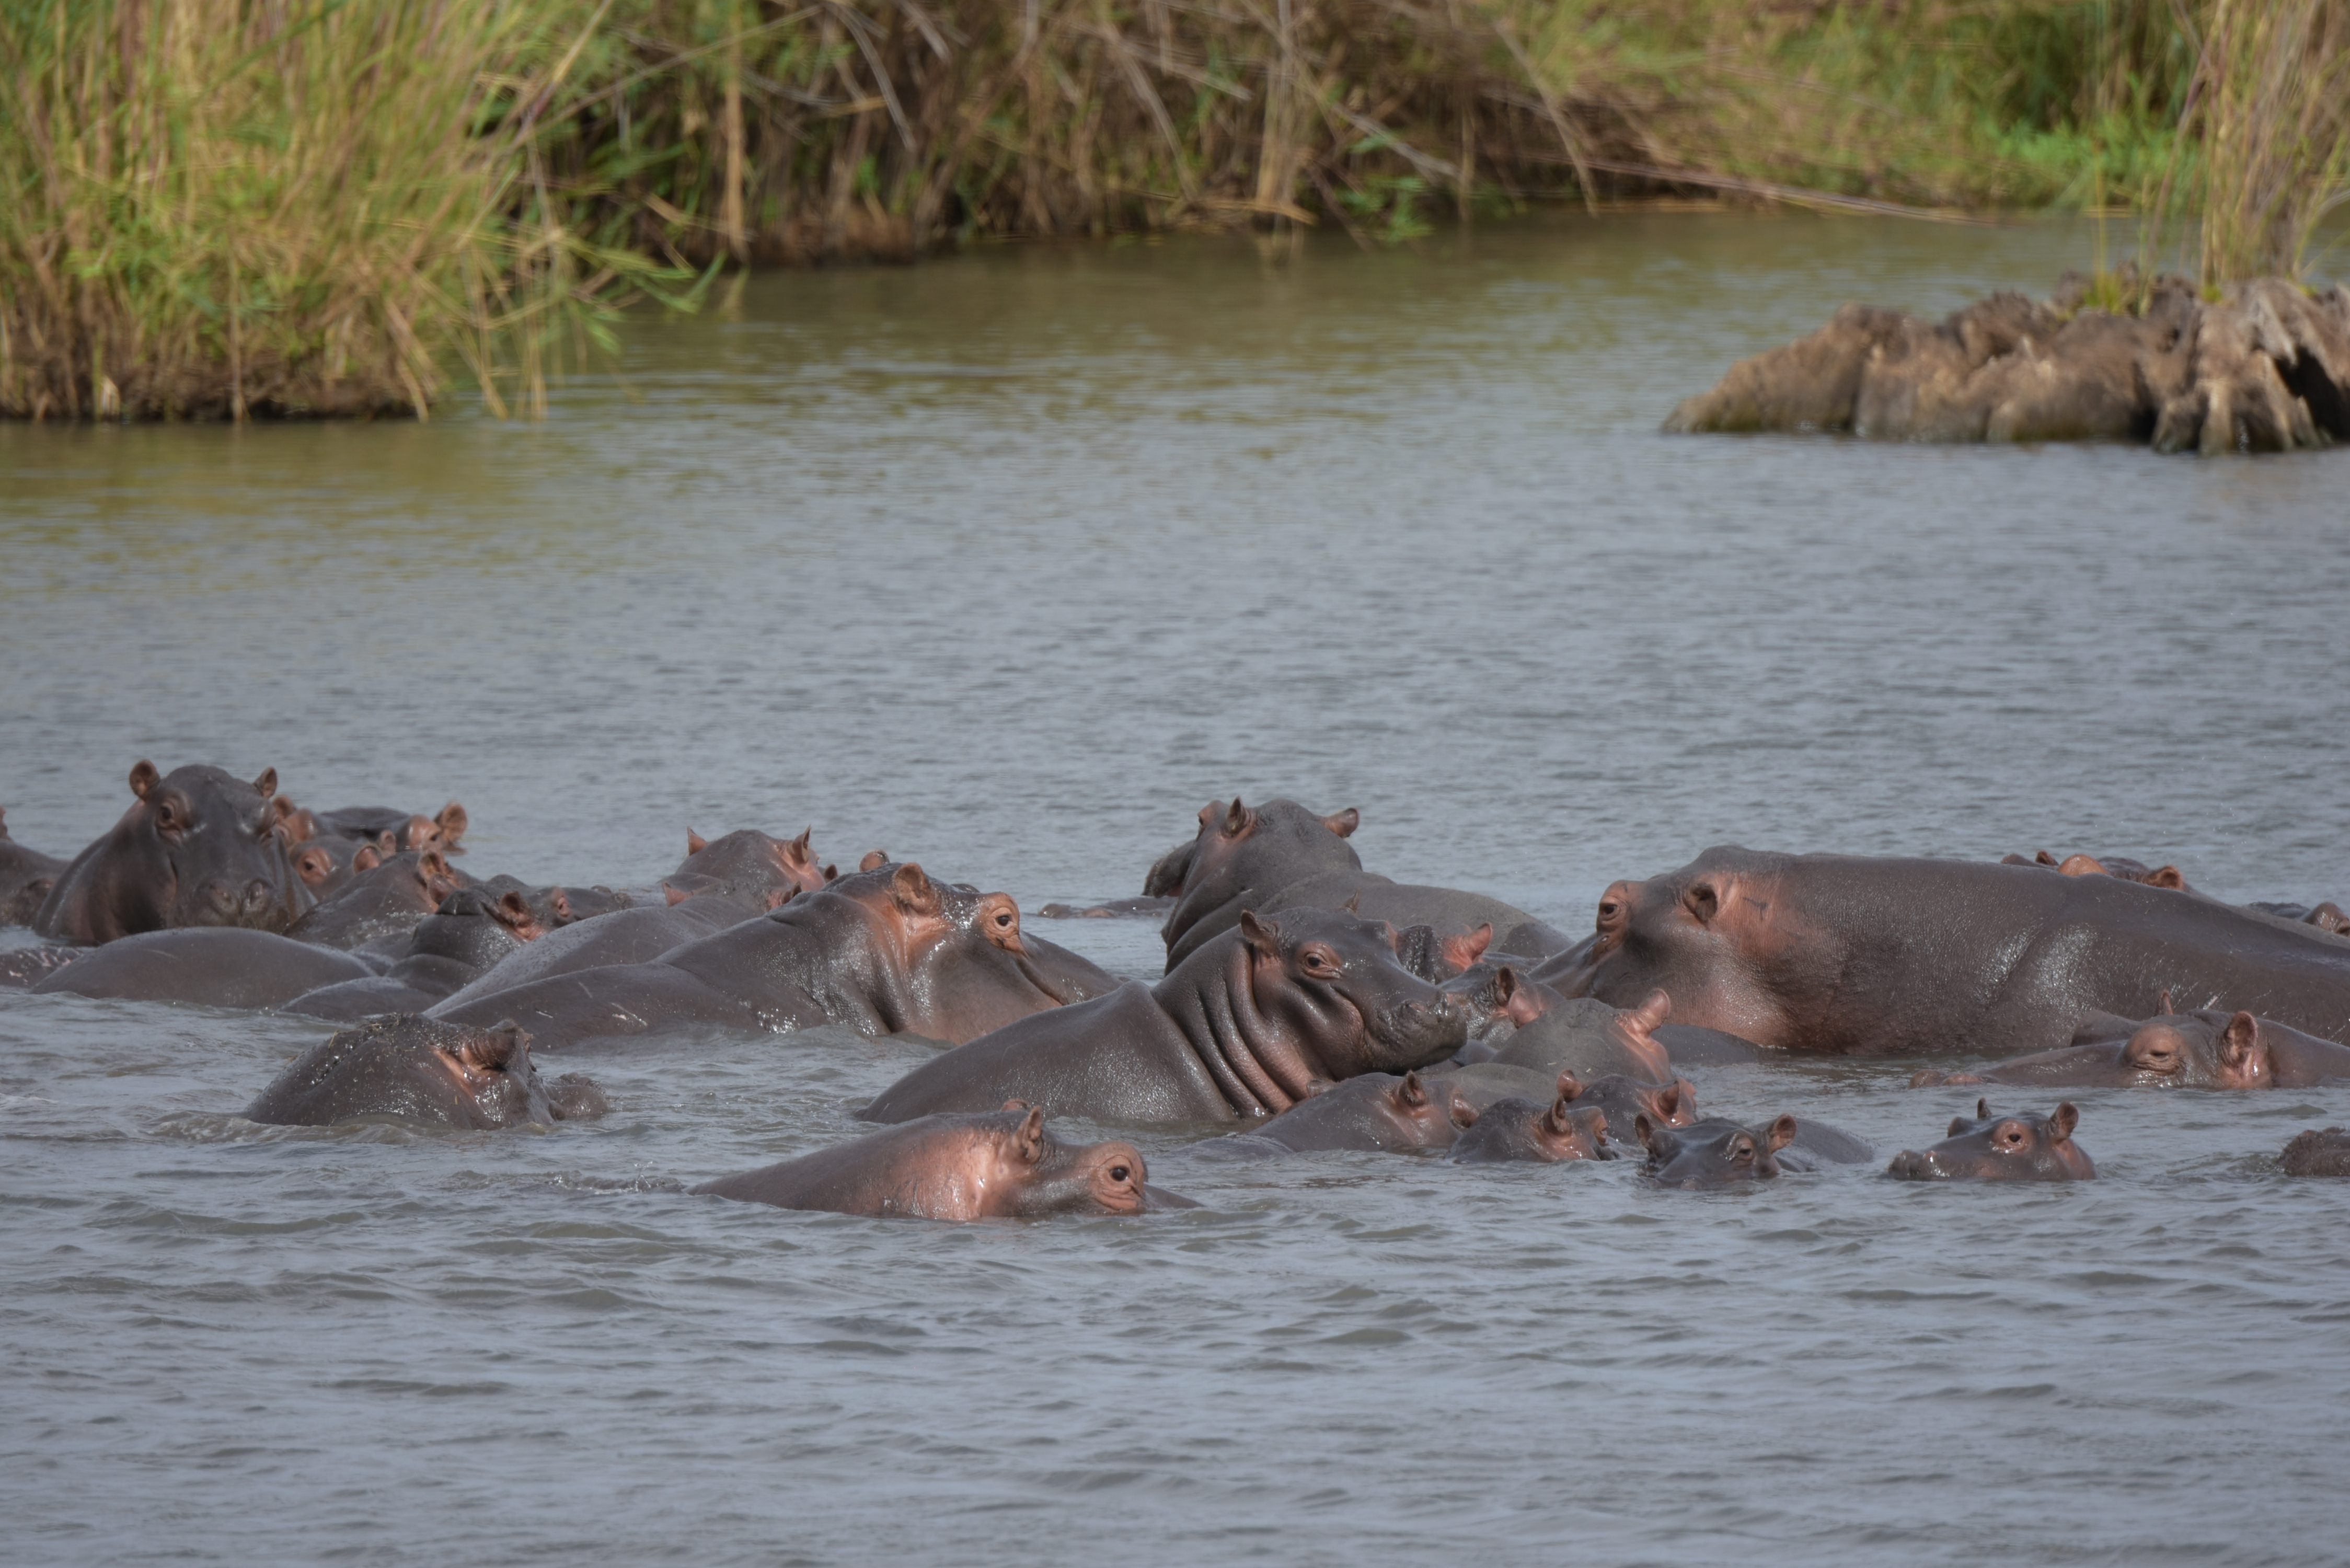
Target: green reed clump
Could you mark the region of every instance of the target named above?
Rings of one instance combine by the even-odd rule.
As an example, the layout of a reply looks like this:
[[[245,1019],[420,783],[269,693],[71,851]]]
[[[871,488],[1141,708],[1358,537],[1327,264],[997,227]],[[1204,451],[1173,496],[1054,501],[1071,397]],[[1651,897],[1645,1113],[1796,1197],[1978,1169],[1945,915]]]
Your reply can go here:
[[[2350,0],[2211,0],[2203,16],[2195,101],[2189,113],[2200,156],[2188,171],[2189,202],[2200,211],[2199,270],[2206,288],[2264,275],[2297,275],[2318,223],[2350,198]]]
[[[534,401],[563,333],[598,330],[613,284],[645,273],[643,263],[566,225],[569,208],[544,191],[532,121],[557,99],[584,39],[568,7],[501,0],[21,0],[0,9],[0,412],[23,417],[216,417],[425,411],[454,363],[467,367],[494,406],[512,389]]]

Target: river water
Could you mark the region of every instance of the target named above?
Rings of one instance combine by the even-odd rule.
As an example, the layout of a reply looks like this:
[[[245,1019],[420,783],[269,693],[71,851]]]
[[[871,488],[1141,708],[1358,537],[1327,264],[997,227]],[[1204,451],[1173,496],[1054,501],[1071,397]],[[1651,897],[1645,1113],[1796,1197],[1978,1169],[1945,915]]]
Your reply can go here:
[[[2350,457],[2166,460],[2128,449],[1962,450],[1656,434],[1672,401],[1855,296],[1934,312],[2087,259],[2086,231],[1660,213],[1534,221],[1372,256],[1331,243],[1270,258],[1245,242],[993,251],[913,269],[759,276],[697,318],[632,327],[619,374],[570,381],[545,423],[0,431],[0,801],[19,840],[68,853],[119,814],[131,762],[214,762],[318,804],[467,805],[473,871],[645,884],[675,863],[687,828],[799,830],[844,863],[873,846],[1037,904],[1128,895],[1206,800],[1237,792],[1360,807],[1370,869],[1490,890],[1576,930],[1608,880],[1674,867],[1708,845],[1980,857],[2082,848],[2175,862],[2211,893],[2309,900],[2350,893]],[[962,1227],[807,1216],[682,1196],[680,1186],[848,1137],[847,1111],[927,1054],[907,1041],[694,1039],[581,1061],[616,1104],[603,1124],[506,1136],[256,1129],[233,1114],[320,1027],[263,1016],[0,994],[0,1552],[12,1562],[1182,1563],[2303,1563],[2339,1559],[2350,1461],[2350,1185],[2285,1180],[2272,1157],[2298,1127],[2350,1120],[2350,1091],[2078,1096],[2099,1182],[2037,1189],[1912,1188],[1861,1167],[1727,1196],[1644,1189],[1627,1166],[1481,1169],[1365,1155],[1233,1166],[1146,1136],[1154,1178],[1206,1206],[1166,1218]],[[1974,1091],[1906,1089],[1907,1067],[1799,1064],[1696,1072],[1709,1108],[1814,1115],[1893,1149],[1929,1141]],[[1151,928],[1098,919],[1037,927],[1130,973],[1156,972]]]

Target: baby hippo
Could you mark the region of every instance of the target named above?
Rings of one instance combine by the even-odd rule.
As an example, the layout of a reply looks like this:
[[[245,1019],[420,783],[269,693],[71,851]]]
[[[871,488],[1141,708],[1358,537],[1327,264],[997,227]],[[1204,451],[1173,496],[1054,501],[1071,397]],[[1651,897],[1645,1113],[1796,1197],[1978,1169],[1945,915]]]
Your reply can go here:
[[[591,1080],[567,1075],[548,1084],[531,1062],[528,1034],[510,1022],[484,1031],[418,1017],[396,1017],[338,1033],[293,1062],[244,1113],[247,1119],[265,1124],[326,1126],[363,1116],[392,1116],[436,1125],[479,1130],[601,1116],[609,1105]]]
[[[2050,1116],[2026,1112],[1992,1116],[1986,1100],[1979,1100],[1976,1118],[1953,1118],[1946,1139],[1923,1151],[1904,1150],[1890,1162],[1887,1175],[1899,1179],[1931,1180],[1960,1179],[2054,1181],[2094,1179],[2096,1171],[2089,1156],[2072,1139],[2079,1113],[2071,1102],[2061,1102]]]
[[[1622,1143],[1631,1136],[1638,1117],[1646,1116],[1654,1126],[1670,1128],[1685,1127],[1696,1123],[1696,1092],[1690,1081],[1681,1077],[1669,1084],[1652,1084],[1625,1075],[1612,1074],[1583,1083],[1572,1072],[1562,1072],[1557,1082],[1560,1102],[1577,1111],[1588,1109],[1604,1113],[1604,1122],[1612,1142]]]
[[[1615,1158],[1614,1150],[1605,1142],[1608,1123],[1606,1113],[1596,1107],[1573,1108],[1570,1096],[1563,1092],[1548,1107],[1514,1096],[1491,1104],[1453,1143],[1446,1157],[1455,1163],[1559,1162]]]
[[[1476,1115],[1442,1078],[1425,1082],[1416,1070],[1399,1076],[1384,1073],[1359,1075],[1307,1098],[1238,1138],[1263,1139],[1293,1153],[1334,1150],[1369,1150],[1401,1153],[1444,1149]]]
[[[1066,1214],[1132,1215],[1150,1207],[1144,1158],[1133,1146],[1118,1140],[1086,1146],[1063,1145],[1046,1130],[1042,1109],[1014,1099],[994,1113],[930,1114],[809,1155],[696,1186],[691,1191],[784,1208],[878,1217],[910,1217],[958,1222]]]
[[[1795,1138],[1799,1127],[1795,1116],[1783,1113],[1763,1129],[1751,1129],[1726,1119],[1710,1118],[1679,1130],[1657,1124],[1643,1113],[1635,1118],[1635,1131],[1648,1153],[1645,1177],[1658,1184],[1685,1188],[1705,1188],[1748,1180],[1776,1179],[1782,1171],[1776,1154]]]

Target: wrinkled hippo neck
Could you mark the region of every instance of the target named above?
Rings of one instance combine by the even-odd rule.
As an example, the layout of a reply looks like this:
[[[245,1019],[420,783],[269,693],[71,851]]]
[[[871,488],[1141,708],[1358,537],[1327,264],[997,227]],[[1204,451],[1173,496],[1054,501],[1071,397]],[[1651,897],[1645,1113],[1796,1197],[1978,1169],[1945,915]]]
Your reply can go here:
[[[1235,940],[1225,950],[1198,952],[1154,988],[1156,996],[1232,1106],[1243,1116],[1276,1115],[1313,1094],[1323,1075],[1313,1069],[1295,1043],[1283,1037],[1257,1006],[1253,986],[1253,965],[1248,946]]]

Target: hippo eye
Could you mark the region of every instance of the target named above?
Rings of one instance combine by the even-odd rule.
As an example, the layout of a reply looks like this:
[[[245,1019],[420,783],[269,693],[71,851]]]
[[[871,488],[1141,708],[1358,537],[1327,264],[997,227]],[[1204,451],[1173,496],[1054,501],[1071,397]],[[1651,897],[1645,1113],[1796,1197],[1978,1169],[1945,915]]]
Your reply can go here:
[[[1310,974],[1321,977],[1330,977],[1341,972],[1342,966],[1336,952],[1316,943],[1302,950],[1300,956],[1302,966]]]
[[[1124,1182],[1130,1179],[1131,1169],[1128,1165],[1121,1163],[1110,1168],[1108,1174],[1112,1181]]]
[[[1014,924],[1014,918],[1009,912],[1000,911],[993,916],[993,922],[1000,929],[1007,929]]]

